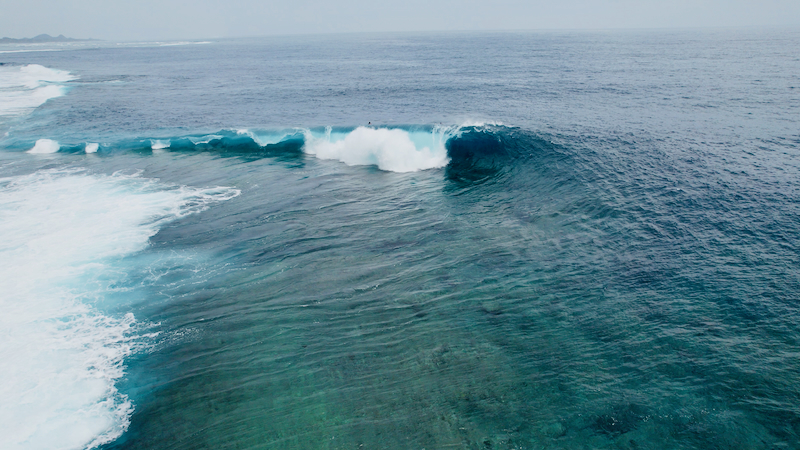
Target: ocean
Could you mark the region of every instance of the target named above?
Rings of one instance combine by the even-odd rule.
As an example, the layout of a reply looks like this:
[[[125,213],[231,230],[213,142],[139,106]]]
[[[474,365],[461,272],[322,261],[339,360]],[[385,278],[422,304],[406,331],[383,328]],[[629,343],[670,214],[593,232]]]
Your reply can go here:
[[[0,449],[799,449],[800,437],[800,29],[688,29],[678,30],[317,35],[176,42],[0,44]]]

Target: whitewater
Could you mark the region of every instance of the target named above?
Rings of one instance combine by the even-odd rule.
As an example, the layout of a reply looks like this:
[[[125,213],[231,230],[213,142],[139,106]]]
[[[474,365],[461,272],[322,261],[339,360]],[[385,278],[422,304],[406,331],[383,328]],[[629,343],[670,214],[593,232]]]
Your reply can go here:
[[[118,392],[114,384],[123,374],[123,361],[129,355],[146,347],[148,339],[156,337],[138,324],[131,312],[115,318],[106,316],[91,305],[102,300],[117,281],[113,275],[124,270],[118,267],[119,260],[142,249],[161,224],[205,207],[210,202],[223,200],[237,195],[233,190],[213,191],[157,188],[152,181],[124,175],[94,176],[75,170],[43,170],[30,175],[2,179],[3,192],[0,196],[0,211],[4,244],[0,250],[2,255],[3,327],[5,336],[0,352],[4,361],[2,394],[3,448],[92,448],[118,438],[127,427],[132,406],[127,396]]]
[[[799,448],[799,308],[800,162],[800,63],[793,52],[800,42],[797,30],[683,30],[679,31],[406,34],[274,37],[207,41],[112,43],[95,41],[40,48],[0,44],[0,402],[1,449],[276,448],[696,448],[743,449]]]

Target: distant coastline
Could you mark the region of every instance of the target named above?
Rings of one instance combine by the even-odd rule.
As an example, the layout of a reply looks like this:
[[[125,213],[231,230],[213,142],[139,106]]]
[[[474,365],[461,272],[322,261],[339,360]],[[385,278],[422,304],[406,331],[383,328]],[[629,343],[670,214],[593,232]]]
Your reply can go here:
[[[66,37],[61,35],[54,37],[47,34],[41,34],[31,38],[22,38],[18,39],[5,37],[0,38],[0,44],[15,43],[19,44],[32,43],[42,43],[65,42],[99,41],[96,39],[78,39]]]

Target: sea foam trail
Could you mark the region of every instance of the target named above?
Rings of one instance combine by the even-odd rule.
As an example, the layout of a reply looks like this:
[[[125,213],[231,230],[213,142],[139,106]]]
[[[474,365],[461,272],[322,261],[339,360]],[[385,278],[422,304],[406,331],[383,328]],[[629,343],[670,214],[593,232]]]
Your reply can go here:
[[[50,99],[65,95],[68,89],[64,83],[77,78],[68,72],[49,68],[40,65],[33,64],[24,66],[0,66],[0,122],[12,117],[28,114],[36,108]]]
[[[77,171],[51,171],[0,180],[0,281],[0,449],[76,449],[93,448],[116,439],[127,429],[133,408],[131,401],[116,389],[115,383],[123,374],[125,358],[145,345],[148,337],[132,314],[104,315],[94,304],[103,300],[118,274],[130,269],[121,258],[146,248],[149,240],[166,222],[206,208],[212,203],[235,197],[240,191],[227,188],[198,189],[172,187],[130,175],[99,176]]]
[[[305,151],[322,159],[335,159],[350,165],[375,165],[382,170],[398,172],[410,172],[445,167],[449,161],[445,144],[457,129],[453,127],[435,127],[431,130],[414,131],[397,128],[379,128],[359,127],[351,131],[344,132],[334,131],[329,127],[323,134],[305,131]]]

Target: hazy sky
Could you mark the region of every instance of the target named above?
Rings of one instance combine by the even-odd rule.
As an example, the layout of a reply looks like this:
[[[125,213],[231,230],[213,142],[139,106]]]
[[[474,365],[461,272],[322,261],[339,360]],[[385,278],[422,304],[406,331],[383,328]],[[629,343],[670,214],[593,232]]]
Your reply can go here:
[[[264,35],[380,31],[574,29],[759,26],[800,26],[800,0],[562,0],[558,1],[522,0],[403,0],[351,0],[331,1],[309,0],[78,0],[0,0],[0,37],[30,37],[43,33],[82,38],[90,37],[113,40],[147,40],[211,38]]]

